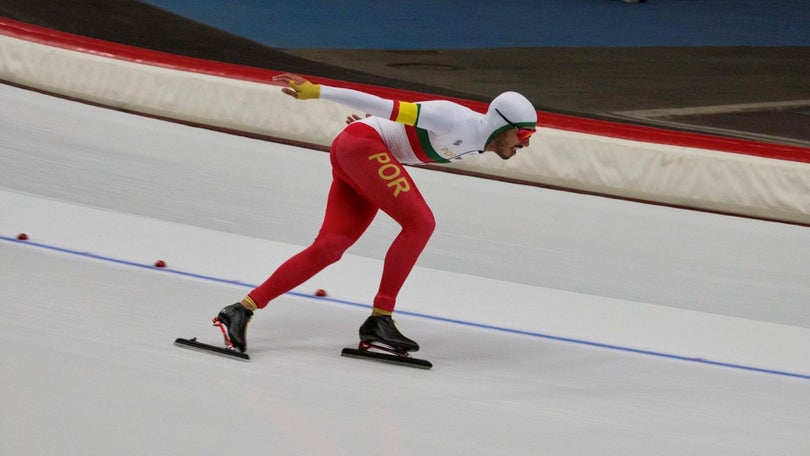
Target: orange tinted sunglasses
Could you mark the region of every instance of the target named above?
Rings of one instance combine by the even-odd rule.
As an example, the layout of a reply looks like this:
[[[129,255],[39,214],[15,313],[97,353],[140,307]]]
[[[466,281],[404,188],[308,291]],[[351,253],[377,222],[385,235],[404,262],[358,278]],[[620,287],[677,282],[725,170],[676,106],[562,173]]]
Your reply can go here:
[[[517,138],[522,142],[528,139],[536,132],[536,128],[530,128],[520,127],[511,121],[505,116],[496,108],[494,109],[505,122],[517,130]]]

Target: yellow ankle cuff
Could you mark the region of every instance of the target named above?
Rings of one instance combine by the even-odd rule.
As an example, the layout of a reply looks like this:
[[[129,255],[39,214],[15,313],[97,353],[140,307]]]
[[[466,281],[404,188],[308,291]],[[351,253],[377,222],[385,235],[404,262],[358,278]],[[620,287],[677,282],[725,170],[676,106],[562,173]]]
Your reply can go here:
[[[254,311],[258,309],[258,307],[254,301],[248,296],[246,296],[241,302],[243,306],[247,308],[252,311]]]

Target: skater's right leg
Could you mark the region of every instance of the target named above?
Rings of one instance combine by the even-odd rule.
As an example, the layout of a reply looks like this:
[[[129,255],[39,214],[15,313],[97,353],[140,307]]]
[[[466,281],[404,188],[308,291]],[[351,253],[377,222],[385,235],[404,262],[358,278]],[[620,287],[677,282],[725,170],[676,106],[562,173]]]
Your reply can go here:
[[[370,204],[349,185],[336,176],[332,183],[329,194],[323,223],[318,235],[311,245],[285,262],[261,285],[249,293],[243,302],[246,308],[252,310],[264,308],[270,301],[303,283],[326,267],[340,259],[345,251],[356,242],[372,221],[378,209]]]
[[[241,302],[225,307],[214,321],[224,323],[226,335],[233,346],[244,352],[246,348],[246,333],[247,325],[255,310],[263,308],[272,300],[301,284],[329,265],[340,259],[342,255],[360,236],[370,224],[377,210],[341,179],[335,177],[330,189],[324,221],[320,231],[313,244],[285,262],[262,284],[250,292]]]

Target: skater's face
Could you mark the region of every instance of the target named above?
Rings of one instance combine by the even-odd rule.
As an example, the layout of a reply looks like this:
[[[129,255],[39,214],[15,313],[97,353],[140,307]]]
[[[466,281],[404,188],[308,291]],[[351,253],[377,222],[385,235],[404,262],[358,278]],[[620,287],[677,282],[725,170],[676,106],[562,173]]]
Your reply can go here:
[[[516,154],[518,149],[528,146],[531,137],[536,131],[534,126],[530,127],[517,125],[504,115],[498,108],[493,109],[508,125],[513,128],[506,130],[493,140],[494,146],[493,150],[504,160],[511,158]]]
[[[517,129],[507,129],[493,139],[491,145],[488,149],[493,151],[500,157],[505,160],[509,159],[515,155],[516,155],[518,149],[529,146],[531,135],[521,135],[521,130]]]

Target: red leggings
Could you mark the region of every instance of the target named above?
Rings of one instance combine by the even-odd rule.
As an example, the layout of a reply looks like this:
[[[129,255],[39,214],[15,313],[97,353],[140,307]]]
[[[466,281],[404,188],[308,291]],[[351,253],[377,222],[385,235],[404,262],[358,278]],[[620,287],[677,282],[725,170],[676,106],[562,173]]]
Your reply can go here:
[[[373,303],[375,310],[390,312],[394,310],[397,295],[435,228],[435,221],[432,213],[404,167],[390,154],[376,131],[367,125],[355,122],[346,127],[332,143],[330,154],[333,171],[333,180],[329,193],[323,224],[313,244],[285,262],[261,285],[247,295],[258,307],[263,308],[273,299],[301,284],[329,265],[339,260],[344,252],[357,241],[370,224],[378,210],[382,210],[403,227],[386,254],[380,286]]]

